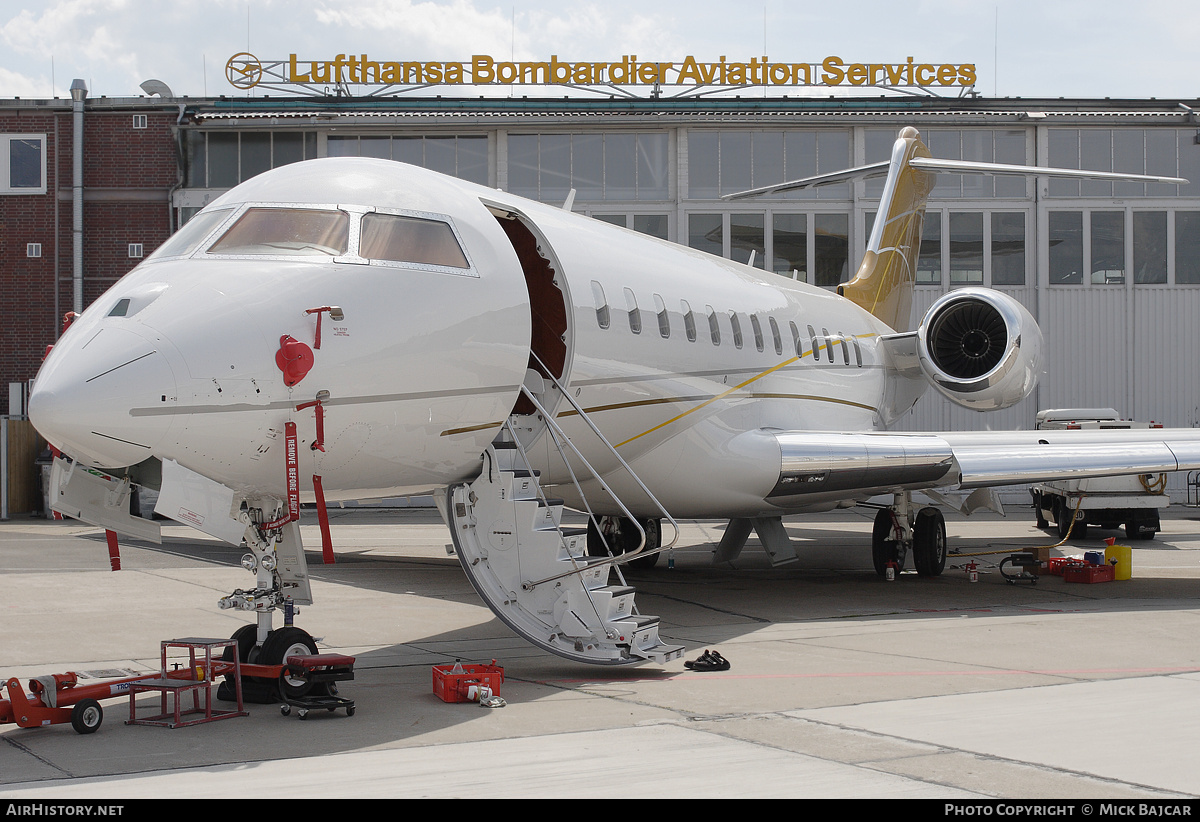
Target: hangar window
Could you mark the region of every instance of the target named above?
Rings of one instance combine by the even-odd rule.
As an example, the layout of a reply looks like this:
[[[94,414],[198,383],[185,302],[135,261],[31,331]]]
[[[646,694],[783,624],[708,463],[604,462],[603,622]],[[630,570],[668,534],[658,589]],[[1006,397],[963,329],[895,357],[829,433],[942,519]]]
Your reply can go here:
[[[687,135],[688,173],[688,196],[693,199],[711,199],[749,189],[812,176],[818,173],[838,171],[851,166],[850,129],[793,130],[781,131],[711,130],[691,129]],[[850,195],[849,183],[842,183],[772,195],[771,199],[847,199]]]
[[[187,186],[201,188],[230,188],[268,170],[317,156],[317,132],[214,132],[191,131],[187,137]]]
[[[1175,196],[1179,194],[1192,195],[1200,191],[1196,177],[1190,174],[1200,156],[1200,147],[1194,143],[1195,129],[1133,128],[1050,128],[1048,132],[1048,165],[1054,167],[1168,176],[1182,176],[1192,180],[1189,186],[1154,183],[1116,182],[1051,178],[1048,192],[1051,197],[1099,197],[1106,198]]]
[[[349,216],[346,212],[312,209],[290,208],[259,208],[249,209],[208,249],[208,253],[229,255],[338,256],[345,254],[349,240]]]
[[[732,213],[730,217],[730,259],[762,269],[766,269],[765,215],[761,213],[755,214],[746,214]]]
[[[814,220],[815,234],[821,241],[816,248],[814,285],[827,287],[836,286],[846,280],[849,255],[849,215],[844,213],[838,214],[816,214]]]
[[[373,213],[364,216],[362,222],[359,255],[367,259],[441,266],[456,268],[470,268],[469,264],[449,224],[439,221],[405,216]]]
[[[488,185],[488,138],[484,136],[416,136],[394,137],[387,135],[328,135],[326,142],[326,156],[359,156],[393,160],[421,167],[483,185]]]
[[[808,263],[807,258],[807,230],[808,214],[783,214],[775,213],[772,220],[772,237],[773,241],[772,270],[777,274],[795,279],[801,282],[807,282]]]
[[[578,202],[626,200],[665,200],[669,198],[669,168],[668,135],[664,132],[634,133],[598,133],[536,134],[510,134],[507,138],[509,189],[512,193],[549,203],[562,204],[573,188]]]
[[[1200,283],[1200,211],[1176,211],[1175,216],[1175,283],[1180,284],[1193,284]]]
[[[20,134],[0,135],[0,194],[41,194],[46,192],[46,135]]]

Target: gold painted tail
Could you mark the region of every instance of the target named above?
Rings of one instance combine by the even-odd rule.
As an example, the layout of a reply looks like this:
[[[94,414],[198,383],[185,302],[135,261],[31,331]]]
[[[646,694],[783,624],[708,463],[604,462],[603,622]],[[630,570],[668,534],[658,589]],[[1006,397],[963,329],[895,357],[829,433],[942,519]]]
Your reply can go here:
[[[912,294],[927,199],[934,183],[934,175],[911,167],[908,161],[914,157],[930,157],[929,152],[916,129],[909,127],[901,131],[894,148],[877,218],[861,265],[854,279],[838,287],[838,292],[869,312],[897,331],[907,331],[911,322]]]

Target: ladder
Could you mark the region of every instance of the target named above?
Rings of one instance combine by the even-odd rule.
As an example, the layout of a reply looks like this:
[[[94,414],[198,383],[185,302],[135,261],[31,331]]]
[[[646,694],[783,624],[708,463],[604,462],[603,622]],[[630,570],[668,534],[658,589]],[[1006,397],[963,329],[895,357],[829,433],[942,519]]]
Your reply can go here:
[[[497,616],[515,632],[542,649],[571,660],[596,664],[624,664],[648,661],[663,663],[682,657],[684,646],[666,644],[659,638],[659,617],[639,614],[634,605],[635,589],[626,584],[617,566],[647,553],[641,550],[615,557],[588,556],[586,528],[562,528],[563,500],[547,498],[510,421],[505,423],[509,439],[494,441],[482,455],[482,471],[475,480],[448,487],[445,508],[455,552],[474,587]],[[586,466],[586,461],[530,391],[522,389],[538,408],[561,454],[564,442]],[[593,472],[606,491],[608,486]]]

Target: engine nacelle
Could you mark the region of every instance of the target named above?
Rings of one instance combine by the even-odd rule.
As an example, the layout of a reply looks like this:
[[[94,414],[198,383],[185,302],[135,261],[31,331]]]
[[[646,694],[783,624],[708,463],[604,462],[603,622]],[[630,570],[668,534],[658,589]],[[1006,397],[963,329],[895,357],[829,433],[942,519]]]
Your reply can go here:
[[[1006,408],[1022,400],[1032,392],[1043,369],[1041,360],[1042,336],[1035,320],[1021,304],[1003,293],[981,288],[965,288],[948,293],[936,301],[924,316],[917,331],[917,350],[921,368],[927,379],[944,395],[959,405],[981,411]]]

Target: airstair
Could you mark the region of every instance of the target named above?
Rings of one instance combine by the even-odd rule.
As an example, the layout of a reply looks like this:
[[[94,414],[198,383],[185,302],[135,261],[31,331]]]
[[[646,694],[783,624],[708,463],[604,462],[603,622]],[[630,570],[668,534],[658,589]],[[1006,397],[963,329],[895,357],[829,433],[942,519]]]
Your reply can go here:
[[[634,603],[635,589],[626,584],[619,566],[648,553],[668,549],[670,545],[647,548],[643,531],[640,549],[616,556],[588,556],[588,529],[562,527],[563,500],[546,497],[511,418],[498,438],[482,456],[482,471],[474,481],[451,486],[447,491],[446,517],[452,533],[454,550],[474,587],[497,616],[517,633],[538,647],[572,660],[596,664],[622,664],[650,661],[664,663],[682,656],[684,647],[664,643],[659,636],[659,617],[639,614]],[[574,453],[576,463],[588,464],[531,391],[521,389],[537,407],[567,467],[566,448]],[[596,517],[588,511],[596,540],[600,533]],[[602,487],[611,494],[606,484],[592,471]],[[664,513],[678,536],[678,526]]]

